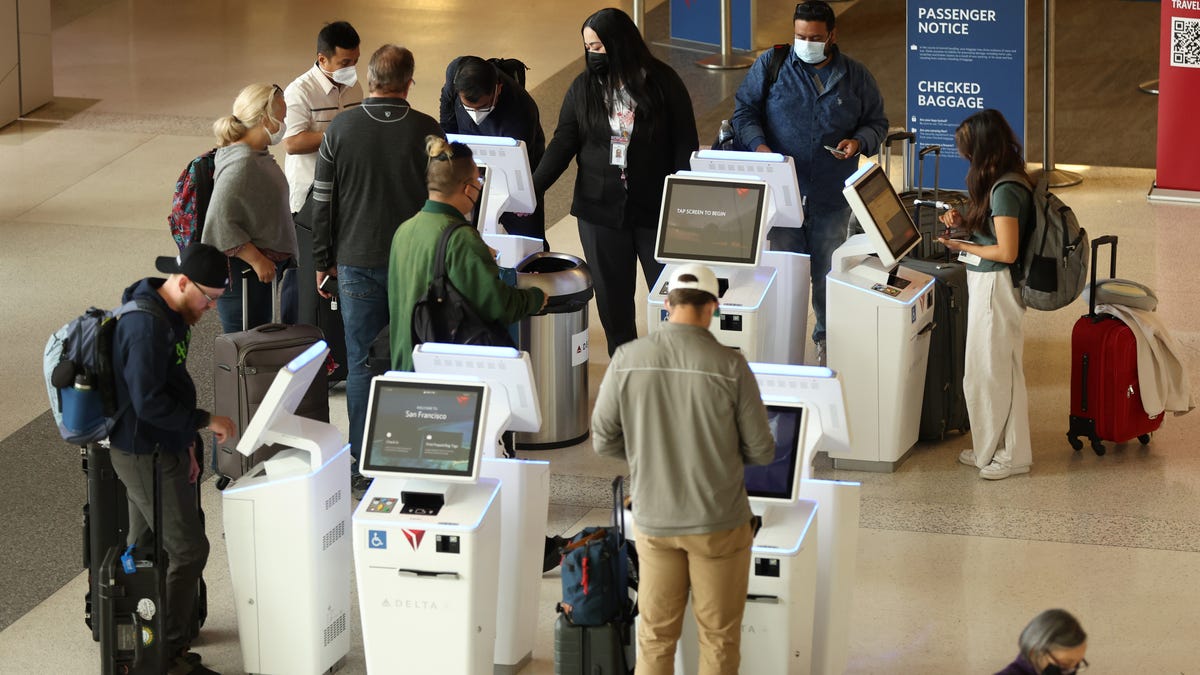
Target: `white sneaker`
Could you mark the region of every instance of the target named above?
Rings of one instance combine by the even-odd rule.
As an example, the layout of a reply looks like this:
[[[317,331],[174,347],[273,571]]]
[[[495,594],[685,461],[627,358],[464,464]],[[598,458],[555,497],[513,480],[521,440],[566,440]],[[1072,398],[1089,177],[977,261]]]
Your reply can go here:
[[[998,480],[1006,478],[1012,475],[1029,472],[1029,465],[1014,467],[1006,466],[993,460],[989,465],[980,470],[980,477],[989,480]]]
[[[959,452],[958,461],[963,464],[974,467],[976,466],[975,455],[972,447]]]

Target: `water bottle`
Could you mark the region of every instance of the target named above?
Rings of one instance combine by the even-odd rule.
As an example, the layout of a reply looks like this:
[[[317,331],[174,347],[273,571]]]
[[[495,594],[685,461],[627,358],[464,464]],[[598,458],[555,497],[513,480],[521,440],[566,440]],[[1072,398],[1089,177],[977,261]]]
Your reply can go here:
[[[68,429],[78,432],[90,429],[103,422],[104,415],[102,399],[93,388],[93,382],[87,373],[80,372],[76,375],[73,386],[62,390],[61,394],[62,400],[63,425]]]
[[[715,149],[724,150],[728,150],[732,149],[733,131],[730,120],[722,120]]]

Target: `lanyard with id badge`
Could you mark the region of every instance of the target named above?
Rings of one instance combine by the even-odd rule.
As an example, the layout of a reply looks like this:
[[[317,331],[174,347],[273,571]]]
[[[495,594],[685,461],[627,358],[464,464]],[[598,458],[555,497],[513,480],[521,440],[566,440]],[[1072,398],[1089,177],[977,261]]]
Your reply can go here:
[[[627,156],[630,138],[634,122],[634,109],[632,100],[622,90],[612,103],[612,111],[610,120],[612,133],[610,140],[610,164],[621,169],[621,179],[623,186],[626,181]]]

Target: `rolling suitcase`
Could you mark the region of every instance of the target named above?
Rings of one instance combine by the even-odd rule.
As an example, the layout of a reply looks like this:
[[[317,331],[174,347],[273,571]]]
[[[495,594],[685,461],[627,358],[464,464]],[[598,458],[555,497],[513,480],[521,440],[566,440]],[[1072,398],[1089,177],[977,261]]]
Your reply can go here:
[[[968,293],[965,265],[956,261],[928,261],[906,258],[901,265],[932,276],[935,280],[933,327],[930,341],[918,438],[927,441],[941,440],[950,429],[966,432],[971,428],[962,383],[965,370]]]
[[[346,380],[347,372],[346,350],[343,321],[338,306],[335,283],[332,299],[326,299],[317,294],[312,249],[312,228],[300,220],[305,214],[305,210],[297,215],[296,230],[297,242],[299,249],[297,276],[299,323],[316,325],[321,330],[330,349],[330,355],[336,367],[327,377],[330,384]]]
[[[1116,277],[1117,236],[1103,236],[1092,241],[1091,259],[1092,263],[1089,312],[1076,321],[1072,334],[1071,391],[1071,406],[1067,436],[1071,447],[1078,452],[1082,447],[1081,437],[1088,437],[1097,456],[1105,454],[1104,440],[1120,443],[1136,438],[1143,444],[1148,444],[1151,434],[1161,426],[1163,415],[1148,416],[1143,408],[1139,387],[1136,338],[1125,323],[1111,315],[1095,313],[1095,293],[1099,246],[1111,243],[1110,277]]]
[[[910,153],[915,140],[915,135],[902,129],[891,129],[881,146],[878,159],[885,172],[889,171],[892,160],[892,146],[901,142],[902,184],[898,194],[923,239],[908,257],[926,260],[949,260],[947,249],[936,241],[939,231],[944,228],[938,221],[939,209],[916,202],[940,202],[948,206],[961,209],[968,201],[965,193],[940,190],[940,162],[941,146],[933,145],[922,147],[914,158]],[[933,154],[934,172],[932,192],[928,194],[924,188],[924,172],[927,156]],[[913,182],[914,172],[917,180]]]
[[[155,533],[151,556],[139,549],[128,550],[123,542],[107,549],[99,567],[97,613],[102,675],[157,675],[167,672],[170,658],[165,645],[165,594],[166,566],[161,540],[157,533],[159,524],[162,520],[161,466],[157,453],[154,459],[153,503],[154,507],[153,529]],[[122,559],[128,553],[128,567]]]
[[[94,619],[101,578],[101,565],[107,552],[114,547],[126,545],[128,530],[128,503],[124,486],[118,478],[112,466],[108,448],[97,444],[91,444],[81,449],[83,471],[87,478],[87,501],[83,507],[83,565],[88,573],[88,587],[84,599],[84,619],[95,641],[100,641],[100,626]],[[207,584],[201,579],[198,584],[194,615],[190,623],[190,638],[196,638],[207,617]],[[196,482],[196,497],[200,520],[204,523],[204,513],[200,505],[200,483]],[[196,441],[197,462],[202,464],[203,441],[198,435]]]
[[[322,331],[314,325],[289,325],[270,323],[246,331],[218,335],[214,345],[214,414],[230,417],[237,426],[239,437],[249,423],[279,370],[318,341],[323,339]],[[247,458],[236,450],[237,436],[216,444],[213,462],[218,475],[217,489],[224,489],[229,482],[240,477],[254,465],[276,454],[281,448],[274,446],[264,446]],[[295,411],[297,415],[325,422],[329,421],[328,384],[326,370],[321,368]],[[279,313],[278,281],[272,284],[275,319]],[[245,282],[243,278],[243,298],[245,298]]]

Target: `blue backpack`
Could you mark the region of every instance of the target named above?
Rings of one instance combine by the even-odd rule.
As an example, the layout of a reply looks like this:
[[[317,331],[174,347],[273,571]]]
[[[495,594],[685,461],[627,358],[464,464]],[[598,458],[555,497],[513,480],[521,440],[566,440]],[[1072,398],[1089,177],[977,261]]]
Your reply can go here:
[[[562,550],[561,575],[563,598],[558,608],[575,626],[598,626],[613,622],[630,620],[635,611],[629,596],[630,581],[630,550],[624,536],[624,512],[621,477],[614,479],[614,527],[587,527],[575,535]]]
[[[125,411],[116,407],[116,385],[112,354],[116,323],[125,313],[142,311],[167,320],[161,309],[150,300],[134,299],[111,311],[92,307],[51,335],[44,350],[44,374],[52,411],[61,436],[69,443],[82,446],[108,438],[116,419]]]

